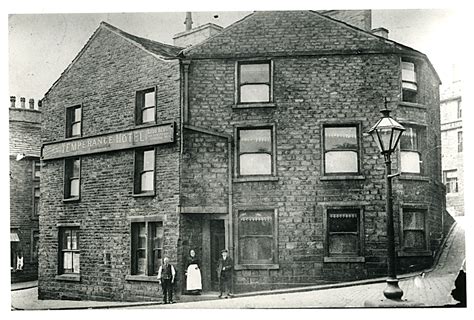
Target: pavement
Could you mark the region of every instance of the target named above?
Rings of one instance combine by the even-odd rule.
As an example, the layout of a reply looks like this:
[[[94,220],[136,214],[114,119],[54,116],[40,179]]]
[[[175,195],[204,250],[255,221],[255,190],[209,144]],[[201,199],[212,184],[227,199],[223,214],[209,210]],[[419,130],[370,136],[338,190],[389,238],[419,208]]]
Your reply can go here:
[[[155,302],[116,302],[94,301],[46,300],[37,300],[37,283],[31,282],[20,284],[12,284],[11,299],[11,310],[97,309],[119,308],[136,309],[160,308],[167,309],[222,309],[311,308],[363,308],[367,302],[380,302],[384,301],[383,292],[385,285],[385,278],[378,278],[365,280],[327,285],[287,289],[239,294],[230,299],[218,299],[216,293],[206,294],[199,296],[188,296],[182,295],[179,303],[166,305]],[[409,305],[420,305],[424,307],[439,307],[453,305],[458,302],[451,297],[451,291],[454,287],[454,282],[465,258],[465,237],[463,225],[463,218],[455,218],[460,221],[454,225],[433,268],[424,272],[401,275],[399,285],[404,293],[402,299]]]

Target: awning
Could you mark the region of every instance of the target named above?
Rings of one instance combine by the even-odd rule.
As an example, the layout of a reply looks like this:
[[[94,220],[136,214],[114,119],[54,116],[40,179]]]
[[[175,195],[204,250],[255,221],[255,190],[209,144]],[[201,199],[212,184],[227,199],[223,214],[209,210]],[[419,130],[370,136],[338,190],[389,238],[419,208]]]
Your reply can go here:
[[[13,242],[20,242],[20,240],[17,233],[13,232],[11,232],[10,235],[10,241]]]

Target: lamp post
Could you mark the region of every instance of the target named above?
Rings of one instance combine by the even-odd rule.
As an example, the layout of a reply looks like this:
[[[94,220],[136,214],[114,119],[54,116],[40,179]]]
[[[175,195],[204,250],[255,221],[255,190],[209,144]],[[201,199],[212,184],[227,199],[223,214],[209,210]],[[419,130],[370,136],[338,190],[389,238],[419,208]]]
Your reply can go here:
[[[386,281],[387,285],[383,293],[387,299],[396,300],[400,300],[403,295],[403,292],[398,285],[398,280],[396,274],[395,242],[394,235],[393,210],[392,187],[391,179],[399,174],[391,174],[391,155],[395,150],[402,134],[405,129],[402,125],[389,116],[391,110],[386,109],[381,110],[382,116],[380,120],[367,132],[371,134],[384,157],[386,169],[386,207],[387,219],[386,223],[387,227],[387,252],[388,256],[387,277]]]

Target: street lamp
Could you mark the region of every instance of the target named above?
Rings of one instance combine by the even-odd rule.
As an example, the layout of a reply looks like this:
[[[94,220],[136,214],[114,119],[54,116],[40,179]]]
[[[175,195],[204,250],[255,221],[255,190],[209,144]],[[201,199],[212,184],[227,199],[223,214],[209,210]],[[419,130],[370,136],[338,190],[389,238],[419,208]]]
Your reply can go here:
[[[393,212],[392,185],[391,179],[399,174],[391,175],[391,155],[395,150],[402,134],[405,129],[402,125],[389,116],[391,110],[386,109],[381,110],[382,116],[380,120],[368,131],[374,139],[384,157],[386,168],[386,205],[387,219],[388,263],[387,270],[388,276],[386,281],[387,285],[384,291],[384,295],[387,299],[400,300],[403,295],[403,292],[398,285],[398,280],[396,276],[396,268],[395,245],[394,235]]]

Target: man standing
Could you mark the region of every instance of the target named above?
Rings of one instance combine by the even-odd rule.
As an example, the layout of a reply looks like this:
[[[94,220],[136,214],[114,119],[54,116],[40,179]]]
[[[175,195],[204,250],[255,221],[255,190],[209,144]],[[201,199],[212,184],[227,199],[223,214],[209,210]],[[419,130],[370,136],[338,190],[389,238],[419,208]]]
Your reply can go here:
[[[174,303],[173,298],[173,286],[176,273],[175,269],[169,262],[168,256],[163,259],[163,265],[159,268],[157,277],[159,282],[162,286],[163,296],[163,300],[164,304],[170,303]]]
[[[228,251],[224,249],[221,252],[221,257],[219,260],[218,267],[217,269],[219,282],[220,292],[219,298],[223,298],[223,293],[225,293],[225,298],[231,297],[232,272],[233,268],[233,263],[232,259],[228,255]]]

